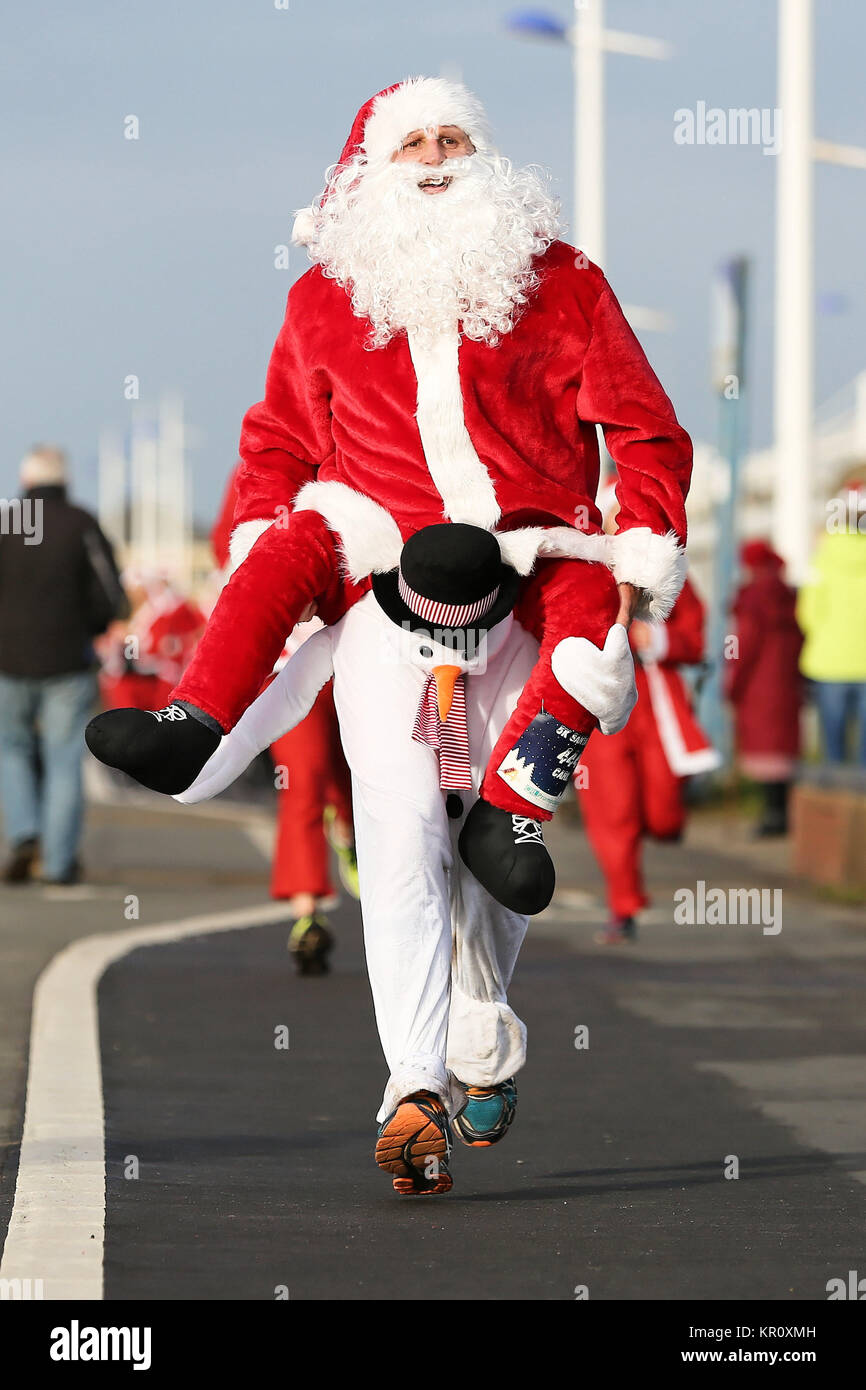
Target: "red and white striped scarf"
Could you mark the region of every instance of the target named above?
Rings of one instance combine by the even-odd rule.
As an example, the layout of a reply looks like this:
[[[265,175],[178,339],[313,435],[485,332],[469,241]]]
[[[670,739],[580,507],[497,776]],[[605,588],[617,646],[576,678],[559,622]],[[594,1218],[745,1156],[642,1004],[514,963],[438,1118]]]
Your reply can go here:
[[[471,789],[472,785],[463,673],[456,678],[451,707],[447,718],[443,723],[439,715],[435,677],[430,674],[422,692],[412,736],[415,741],[427,744],[439,750],[440,766],[440,789],[445,790]]]

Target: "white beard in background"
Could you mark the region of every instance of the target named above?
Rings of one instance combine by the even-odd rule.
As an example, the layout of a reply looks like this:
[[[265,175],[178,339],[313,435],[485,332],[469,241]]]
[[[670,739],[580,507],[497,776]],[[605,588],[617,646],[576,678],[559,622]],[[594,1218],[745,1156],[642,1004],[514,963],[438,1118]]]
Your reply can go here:
[[[470,156],[450,159],[436,169],[407,161],[371,168],[361,155],[333,174],[315,209],[315,232],[307,247],[312,260],[349,293],[355,315],[371,320],[370,347],[381,347],[404,328],[424,341],[460,322],[464,336],[493,345],[508,331],[539,280],[532,264],[559,234],[558,204],[549,194],[543,174],[533,168],[516,170],[502,157],[476,153]],[[428,195],[418,188],[419,179],[444,174],[452,178],[451,186],[443,193]]]

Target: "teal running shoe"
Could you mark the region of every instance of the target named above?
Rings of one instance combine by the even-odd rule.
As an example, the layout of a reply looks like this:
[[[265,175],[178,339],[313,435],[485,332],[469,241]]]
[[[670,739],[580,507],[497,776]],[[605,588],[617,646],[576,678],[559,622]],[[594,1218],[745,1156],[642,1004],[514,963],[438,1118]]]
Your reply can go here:
[[[513,1121],[516,1110],[517,1098],[516,1084],[513,1077],[493,1086],[466,1086],[468,1099],[466,1105],[453,1122],[452,1128],[464,1144],[473,1147],[488,1147],[502,1139]]]

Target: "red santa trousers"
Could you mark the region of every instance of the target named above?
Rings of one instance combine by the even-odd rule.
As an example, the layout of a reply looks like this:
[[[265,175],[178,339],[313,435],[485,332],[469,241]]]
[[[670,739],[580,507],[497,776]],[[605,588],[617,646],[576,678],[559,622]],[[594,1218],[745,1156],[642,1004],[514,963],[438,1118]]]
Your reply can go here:
[[[287,638],[312,602],[323,622],[333,625],[369,585],[355,586],[342,576],[337,539],[317,512],[289,513],[284,522],[276,520],[262,535],[221,592],[189,667],[172,694],[172,700],[185,700],[213,717],[227,733],[257,696],[279,658]]]
[[[193,660],[171,698],[190,702],[230,729],[257,694],[281,652],[286,637],[311,601],[315,603],[324,623],[334,624],[368,588],[342,579],[337,539],[317,512],[290,513],[284,525],[275,523],[263,533],[220,595]],[[583,636],[601,647],[619,609],[618,591],[610,570],[604,565],[569,559],[540,561],[533,576],[527,580],[515,612],[519,621],[540,643],[539,660],[495,748],[480,793],[502,809],[548,821],[552,813],[523,798],[497,774],[498,766],[542,708],[575,732],[587,733],[597,726],[597,720],[563,690],[551,672],[551,656],[558,642],[568,636]]]
[[[352,822],[351,779],[340,742],[333,696],[333,682],[329,682],[321,691],[307,718],[272,745],[270,751],[274,765],[280,775],[277,833],[271,880],[271,896],[278,899],[305,893],[324,899],[333,896],[334,888],[330,877],[328,847],[323,828],[323,818],[326,806],[333,806],[339,819],[350,826]]]
[[[686,818],[682,779],[673,774],[662,749],[645,682],[639,682],[639,699],[624,730],[608,737],[596,732],[586,747],[575,779],[586,833],[605,878],[610,911],[613,917],[631,917],[648,903],[641,867],[642,839],[646,835],[659,839],[676,839],[681,832]]]

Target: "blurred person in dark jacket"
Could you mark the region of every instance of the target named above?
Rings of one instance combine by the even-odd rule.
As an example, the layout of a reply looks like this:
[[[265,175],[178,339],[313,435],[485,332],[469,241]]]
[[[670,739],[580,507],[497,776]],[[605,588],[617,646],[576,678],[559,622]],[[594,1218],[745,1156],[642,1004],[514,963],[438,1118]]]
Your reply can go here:
[[[23,460],[20,473],[21,497],[3,503],[0,519],[0,793],[6,838],[12,849],[2,877],[8,884],[28,881],[41,854],[43,882],[72,883],[79,877],[78,851],[83,819],[82,759],[84,729],[97,693],[93,638],[128,610],[111,547],[92,515],[68,501],[66,456],[55,446],[36,446]]]
[[[803,639],[796,617],[796,592],[783,578],[784,561],[764,539],[748,540],[741,548],[741,561],[747,580],[736,592],[732,606],[737,646],[727,669],[726,693],[734,708],[736,754],[742,771],[762,787],[763,806],[758,835],[785,835],[788,825],[788,793],[800,751],[800,711],[803,691],[798,662]]]

